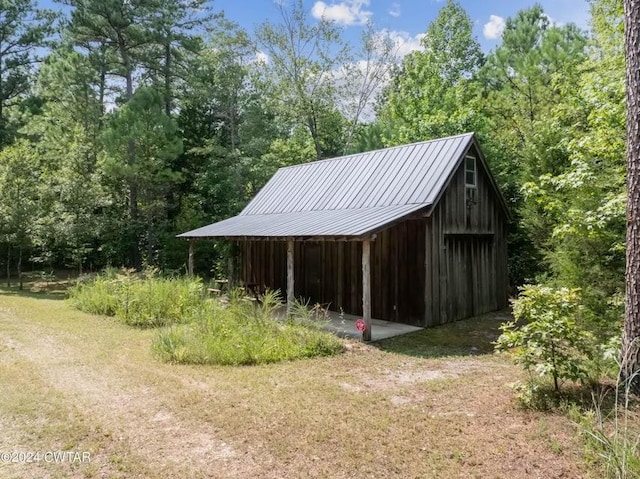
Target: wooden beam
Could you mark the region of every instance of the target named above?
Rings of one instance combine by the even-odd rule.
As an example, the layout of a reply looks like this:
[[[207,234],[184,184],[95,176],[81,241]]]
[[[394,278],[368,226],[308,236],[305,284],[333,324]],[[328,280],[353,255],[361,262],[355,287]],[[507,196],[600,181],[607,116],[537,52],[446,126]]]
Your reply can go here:
[[[432,225],[432,218],[425,218],[425,230],[424,228],[425,240],[424,247],[425,253],[424,272],[425,276],[424,287],[424,307],[423,326],[430,326],[433,322],[433,315],[432,311],[434,299],[433,290],[433,269],[432,244],[434,240]]]
[[[365,329],[363,332],[363,341],[371,341],[371,267],[370,263],[371,239],[365,239],[362,244],[362,278],[363,294],[362,298],[363,306],[363,319],[365,323]]]
[[[294,303],[294,247],[295,243],[293,238],[288,238],[287,241],[287,314],[291,313]]]
[[[194,251],[195,239],[191,238],[189,241],[188,265],[188,275],[193,277],[194,273]]]

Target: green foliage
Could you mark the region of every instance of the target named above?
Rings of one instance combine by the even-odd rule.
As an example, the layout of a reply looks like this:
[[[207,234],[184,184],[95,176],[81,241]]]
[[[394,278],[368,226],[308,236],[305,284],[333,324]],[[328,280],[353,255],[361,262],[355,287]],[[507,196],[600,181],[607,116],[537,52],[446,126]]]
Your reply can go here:
[[[340,29],[336,24],[323,19],[319,21],[311,21],[301,0],[296,0],[289,5],[278,3],[282,23],[264,22],[256,32],[258,45],[269,58],[269,63],[263,66],[262,84],[281,120],[291,128],[304,127],[312,139],[316,159],[336,156],[342,153],[346,145],[345,124],[336,102],[340,90],[336,85],[336,74],[349,59],[347,46],[342,38]]]
[[[100,275],[79,282],[69,290],[69,301],[72,306],[88,313],[112,316],[130,326],[142,328],[167,327],[158,332],[153,344],[153,351],[163,360],[176,363],[241,365],[274,362],[314,356],[335,354],[342,351],[343,345],[335,336],[322,330],[323,323],[305,305],[297,305],[289,318],[278,318],[281,305],[280,296],[272,291],[265,294],[261,304],[256,306],[236,290],[230,296],[228,305],[206,297],[201,280],[182,277],[170,278],[159,277],[153,269],[137,275],[131,270],[118,271],[111,269]]]
[[[548,172],[523,185],[523,191],[529,207],[525,221],[547,232],[537,243],[543,245],[546,259],[553,276],[553,283],[581,289],[585,305],[593,314],[601,334],[607,337],[617,330],[622,313],[621,297],[624,291],[626,204],[626,187],[624,158],[625,146],[624,57],[621,48],[623,37],[621,27],[622,11],[621,2],[595,2],[593,6],[595,35],[591,47],[591,54],[582,66],[580,88],[568,84],[563,87],[566,98],[575,97],[572,101],[552,109],[554,117],[565,116],[575,125],[557,140],[557,147],[565,152],[569,161],[563,170],[552,174],[552,168],[545,168]]]
[[[171,163],[182,151],[182,140],[179,136],[175,122],[164,113],[161,96],[153,88],[142,88],[137,90],[129,102],[112,114],[102,136],[104,147],[104,153],[101,164],[104,174],[104,179],[112,198],[112,203],[122,211],[122,187],[127,191],[128,214],[120,218],[122,231],[126,232],[133,247],[132,264],[137,265],[136,256],[143,251],[149,263],[157,263],[157,256],[159,232],[167,215],[167,197],[171,190],[180,180],[181,174],[173,169]]]
[[[102,229],[101,215],[97,215],[95,211],[107,204],[96,165],[99,148],[98,141],[101,107],[98,97],[92,86],[100,81],[89,60],[77,52],[61,49],[49,57],[41,69],[36,89],[38,94],[44,101],[41,113],[33,118],[23,130],[34,139],[35,148],[43,164],[41,180],[39,185],[41,200],[39,209],[41,216],[33,237],[41,262],[58,252],[65,266],[74,266],[82,273],[82,266],[91,253],[93,239]]]
[[[55,21],[58,16],[51,11],[36,8],[36,2],[32,0],[14,0],[2,2],[0,21],[0,41],[2,45],[0,60],[0,147],[10,143],[15,132],[10,123],[9,113],[12,108],[23,100],[32,87],[31,79],[34,71],[32,65],[41,58],[41,52],[48,43],[55,30]]]
[[[404,59],[401,68],[397,71],[385,93],[387,100],[378,114],[390,130],[389,137],[385,138],[386,144],[400,144],[457,134],[475,130],[476,122],[475,112],[471,102],[475,93],[470,78],[480,66],[483,60],[479,44],[473,37],[471,19],[457,1],[448,0],[434,21],[430,24],[422,41],[425,50],[413,52]]]
[[[123,289],[120,293],[120,302],[115,316],[128,325],[145,328],[163,326],[190,321],[194,311],[202,307],[204,299],[204,293],[201,281],[187,278],[162,278],[153,277],[138,281],[126,282]]]
[[[623,383],[621,379],[623,370],[621,364],[617,361],[617,379],[616,386],[614,391],[606,389],[598,396],[593,395],[591,407],[585,411],[575,407],[569,410],[570,417],[576,424],[585,444],[588,458],[601,465],[604,473],[604,477],[615,479],[628,479],[640,477],[640,432],[636,402],[631,392],[632,380]],[[619,360],[620,347],[619,343],[614,359]]]
[[[153,344],[153,349],[157,356],[166,362],[195,364],[250,365],[290,360],[308,357],[332,355],[341,352],[343,348],[342,343],[334,335],[320,330],[319,325],[312,321],[307,310],[297,309],[299,315],[290,319],[277,319],[277,310],[281,305],[278,295],[272,292],[265,294],[261,305],[257,306],[240,298],[233,298],[230,304],[225,306],[215,301],[208,302],[206,307],[198,310],[190,323],[171,327],[158,332]]]
[[[603,417],[601,410],[597,409],[586,413],[573,412],[574,420],[578,425],[582,437],[585,442],[587,451],[594,461],[602,465],[604,477],[615,479],[637,479],[640,475],[640,435],[631,416],[631,412],[627,410],[623,412],[615,412],[616,418],[611,426],[610,418]]]
[[[106,273],[85,281],[80,282],[69,290],[69,300],[73,306],[88,313],[115,316],[124,323],[132,326],[144,328],[163,326],[192,320],[195,311],[204,308],[205,300],[202,284],[199,280],[181,277],[173,278],[160,278],[150,269],[142,275],[137,275],[131,270],[123,270],[120,274],[108,269]]]
[[[517,382],[513,385],[514,397],[520,407],[525,410],[542,411],[548,411],[552,410],[559,405],[559,399],[553,383],[538,377],[532,377],[523,382]]]
[[[73,286],[68,290],[69,302],[75,308],[91,314],[110,316],[115,316],[120,304],[122,292],[124,286],[123,282],[127,277],[114,274],[113,271],[108,270],[105,274],[99,275],[92,278],[81,279]]]
[[[492,168],[515,210],[517,223],[513,229],[514,240],[510,246],[510,262],[517,267],[512,269],[515,282],[536,281],[536,275],[545,272],[548,265],[542,261],[554,226],[553,220],[534,202],[522,194],[522,185],[527,182],[537,183],[540,175],[562,173],[569,163],[569,154],[564,140],[572,136],[572,129],[582,125],[583,115],[573,107],[579,104],[574,96],[581,82],[582,66],[586,58],[586,36],[574,25],[553,26],[539,4],[518,13],[507,20],[501,43],[489,56],[476,77],[480,94],[476,105],[484,122],[480,125],[485,137],[485,154],[490,159]]]
[[[582,316],[583,312],[579,291],[565,288],[557,289],[536,285],[529,285],[522,288],[520,296],[513,304],[514,322],[507,322],[501,327],[502,333],[496,342],[496,349],[500,351],[508,351],[513,357],[516,364],[521,364],[526,371],[534,372],[543,377],[553,378],[555,392],[559,392],[560,381],[569,380],[585,384],[592,380],[590,359],[594,354],[595,337],[585,329]]]

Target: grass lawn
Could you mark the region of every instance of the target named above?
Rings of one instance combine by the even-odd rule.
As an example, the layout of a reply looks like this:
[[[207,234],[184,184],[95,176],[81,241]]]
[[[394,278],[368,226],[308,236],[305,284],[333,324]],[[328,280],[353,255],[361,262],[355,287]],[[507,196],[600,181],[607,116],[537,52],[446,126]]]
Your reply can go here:
[[[371,345],[348,341],[346,353],[337,356],[247,367],[169,365],[153,358],[150,346],[155,331],[133,329],[111,319],[85,314],[69,307],[58,292],[18,293],[15,288],[0,291],[0,452],[34,452],[60,451],[89,452],[91,461],[0,463],[0,478],[109,478],[292,477],[512,478],[599,477],[582,459],[582,447],[573,427],[564,416],[520,411],[512,401],[508,384],[520,378],[520,371],[504,359],[491,354],[490,342],[494,339],[501,318],[496,315],[420,332]]]

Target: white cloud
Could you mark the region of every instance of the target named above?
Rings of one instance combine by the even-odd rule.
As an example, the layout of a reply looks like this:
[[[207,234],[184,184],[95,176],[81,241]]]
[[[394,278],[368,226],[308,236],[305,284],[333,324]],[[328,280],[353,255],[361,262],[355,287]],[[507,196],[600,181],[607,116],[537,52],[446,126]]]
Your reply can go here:
[[[483,27],[483,34],[485,38],[490,40],[497,39],[501,36],[505,28],[505,18],[495,15],[490,15],[489,21]]]
[[[412,37],[409,33],[402,31],[392,31],[386,29],[379,31],[379,35],[384,39],[388,39],[391,43],[393,47],[392,50],[398,59],[401,59],[405,56],[414,51],[423,50],[424,48],[421,41],[425,34],[423,32]]]
[[[370,0],[345,0],[339,3],[335,3],[327,4],[323,1],[316,1],[313,6],[311,12],[314,18],[319,19],[323,19],[335,22],[346,26],[357,25],[362,25],[367,23],[373,15],[372,11],[366,9],[370,4]]]
[[[256,62],[261,63],[267,65],[269,62],[269,56],[265,53],[261,51],[259,51],[255,54],[255,58]]]
[[[399,17],[401,14],[400,4],[396,2],[393,2],[390,9],[389,8],[388,14],[394,17]]]

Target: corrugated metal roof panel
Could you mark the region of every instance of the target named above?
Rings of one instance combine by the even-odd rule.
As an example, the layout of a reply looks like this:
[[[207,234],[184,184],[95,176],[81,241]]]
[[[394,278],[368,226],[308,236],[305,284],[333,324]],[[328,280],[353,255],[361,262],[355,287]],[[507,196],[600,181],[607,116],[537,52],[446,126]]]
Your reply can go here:
[[[181,234],[179,237],[192,238],[223,237],[277,237],[350,236],[357,237],[374,232],[392,222],[423,209],[425,205],[398,205],[368,208],[335,210],[324,210],[293,212],[261,215],[241,215]]]
[[[280,169],[243,211],[240,215],[260,215],[304,211],[362,208],[408,204],[432,204],[435,200],[466,149],[472,141],[473,133],[458,136],[401,146],[298,165]]]
[[[266,237],[305,236],[361,236],[378,230],[382,227],[421,209],[432,206],[436,201],[473,140],[473,133],[308,163],[280,169],[238,216],[179,235],[183,237]]]

